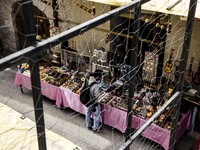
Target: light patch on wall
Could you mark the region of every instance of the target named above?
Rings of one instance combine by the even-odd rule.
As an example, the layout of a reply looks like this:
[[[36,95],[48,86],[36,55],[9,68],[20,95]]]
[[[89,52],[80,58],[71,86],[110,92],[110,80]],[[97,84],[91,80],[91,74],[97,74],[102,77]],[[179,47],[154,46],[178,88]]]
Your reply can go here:
[[[189,3],[191,1],[187,0],[168,0],[151,0],[142,5],[142,10],[145,10],[155,12],[159,12],[169,14],[177,15],[182,16],[186,16],[188,15]],[[89,1],[98,2],[96,3],[101,3],[109,5],[120,6],[125,5],[129,3],[133,2],[133,0],[87,0]],[[197,5],[195,17],[198,18],[200,18],[200,0],[198,0]],[[167,9],[170,7],[171,7],[171,9]]]
[[[8,26],[12,26],[12,22],[7,20],[4,20],[4,26],[3,27],[8,27]],[[1,26],[2,27],[2,26]]]
[[[183,21],[187,21],[187,17],[185,16],[180,16],[180,20]]]

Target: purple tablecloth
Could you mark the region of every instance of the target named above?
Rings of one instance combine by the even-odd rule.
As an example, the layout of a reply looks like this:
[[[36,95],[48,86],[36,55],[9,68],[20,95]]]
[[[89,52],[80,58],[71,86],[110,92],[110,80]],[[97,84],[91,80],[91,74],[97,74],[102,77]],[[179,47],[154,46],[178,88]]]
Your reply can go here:
[[[56,106],[59,107],[61,106],[62,100],[60,88],[56,86],[49,84],[45,82],[41,82],[41,87],[42,95],[43,95],[47,97],[52,100],[55,100],[56,102]],[[17,72],[15,77],[14,84],[14,85],[19,86],[21,85],[30,90],[32,90],[30,77],[24,74]]]

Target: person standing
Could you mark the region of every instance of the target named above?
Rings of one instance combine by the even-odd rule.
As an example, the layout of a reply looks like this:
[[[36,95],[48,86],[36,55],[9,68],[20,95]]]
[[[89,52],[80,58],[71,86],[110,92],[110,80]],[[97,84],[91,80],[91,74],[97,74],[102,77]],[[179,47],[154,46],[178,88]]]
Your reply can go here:
[[[90,93],[94,103],[88,106],[87,105],[86,112],[86,125],[89,130],[93,130],[94,132],[98,132],[102,129],[100,123],[101,115],[100,111],[101,112],[100,104],[98,103],[98,99],[100,95],[100,84],[102,76],[103,71],[101,70],[95,70],[95,72],[91,74],[90,75],[89,79],[88,84],[89,85],[94,82],[96,82],[95,84],[91,86],[90,91]],[[93,121],[92,123],[91,115],[93,115]]]

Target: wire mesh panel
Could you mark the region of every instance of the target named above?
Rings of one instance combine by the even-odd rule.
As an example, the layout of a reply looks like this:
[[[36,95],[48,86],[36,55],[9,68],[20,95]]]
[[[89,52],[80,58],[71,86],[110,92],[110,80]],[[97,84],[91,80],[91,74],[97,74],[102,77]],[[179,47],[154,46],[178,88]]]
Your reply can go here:
[[[189,7],[189,2],[185,0],[175,2],[163,0],[158,2],[145,0],[128,1],[69,0],[11,1],[1,0],[0,18],[0,87],[0,102],[19,112],[22,117],[18,121],[23,123],[29,118],[37,124],[27,128],[21,133],[18,129],[18,125],[13,122],[12,117],[7,118],[12,123],[12,128],[2,130],[0,134],[6,138],[8,142],[1,140],[0,145],[6,149],[17,146],[18,149],[65,149],[126,149],[172,149],[177,148],[178,143],[187,129],[194,133],[194,114],[198,112],[182,100],[184,96],[188,97],[188,93],[197,99],[195,103],[199,104],[199,61],[200,55],[198,51],[199,45],[199,12],[196,8],[196,15],[193,7],[199,7],[199,2],[193,1],[193,5]],[[81,88],[84,82],[95,70],[103,70],[102,77],[99,82],[100,92],[98,99],[100,110],[100,124],[104,129],[97,133],[87,129],[85,117],[87,108],[80,101]],[[13,130],[17,135],[28,135],[19,140],[17,136],[12,140],[5,136]],[[55,139],[49,138],[49,133],[45,134],[47,130],[56,133]],[[62,144],[63,138],[72,142],[67,146]],[[33,146],[37,137],[40,144]],[[93,122],[95,118],[94,113],[91,117]],[[40,137],[44,137],[45,141],[41,142]],[[32,94],[34,101],[32,105]],[[30,130],[32,135],[28,136]],[[187,21],[187,17],[192,20]]]

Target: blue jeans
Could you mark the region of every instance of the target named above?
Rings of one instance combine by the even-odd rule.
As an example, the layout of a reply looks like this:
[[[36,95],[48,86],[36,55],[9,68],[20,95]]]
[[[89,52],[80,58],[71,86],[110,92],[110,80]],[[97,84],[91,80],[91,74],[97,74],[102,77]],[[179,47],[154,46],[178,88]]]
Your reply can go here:
[[[100,123],[100,117],[101,119],[100,112],[100,104],[99,104],[96,106],[95,107],[96,110],[94,112],[90,111],[93,109],[89,106],[86,111],[86,126],[88,127],[92,127],[92,122],[91,115],[93,114],[94,121],[93,126],[93,130],[95,130],[99,129]]]

